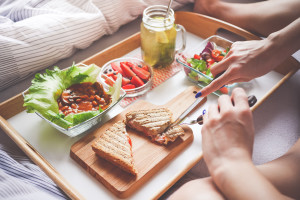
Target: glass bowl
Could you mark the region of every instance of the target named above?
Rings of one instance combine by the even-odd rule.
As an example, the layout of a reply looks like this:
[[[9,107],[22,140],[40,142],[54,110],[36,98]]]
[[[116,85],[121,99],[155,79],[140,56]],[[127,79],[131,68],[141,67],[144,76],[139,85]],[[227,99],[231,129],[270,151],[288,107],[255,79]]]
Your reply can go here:
[[[187,59],[195,57],[194,56],[194,54],[200,54],[206,46],[208,42],[212,42],[215,43],[217,49],[222,50],[224,50],[229,47],[230,48],[233,42],[230,41],[222,37],[215,35],[213,35],[200,43],[200,44],[191,49],[187,50],[180,55],[176,57],[176,61],[182,65],[184,66],[184,71],[188,79],[193,82],[202,87],[204,87],[208,85],[213,79],[200,71],[191,67],[189,63],[188,64]],[[228,85],[224,85],[220,90],[218,90],[213,93],[219,96],[222,94],[231,93],[231,92],[235,86],[236,88],[237,84],[236,83]],[[203,81],[199,81],[200,78]]]
[[[104,85],[108,86],[106,79],[108,78],[107,74],[116,71],[112,68],[112,64],[117,64],[119,67],[121,62],[129,62],[134,64],[140,67],[147,66],[149,73],[150,71],[150,76],[148,80],[147,81],[143,81],[144,83],[142,86],[136,87],[132,89],[124,89],[126,93],[126,97],[133,97],[138,96],[144,94],[150,90],[153,82],[153,78],[154,74],[152,67],[148,66],[143,60],[137,58],[127,57],[122,57],[124,58],[120,58],[112,60],[103,65],[103,66],[100,72],[100,82]],[[122,82],[122,87],[124,86]]]
[[[109,110],[115,106],[125,97],[126,93],[123,89],[121,89],[119,98],[116,102],[109,105],[109,107],[99,114],[81,123],[69,128],[64,128],[52,122],[39,113],[37,112],[35,112],[35,113],[53,127],[59,131],[70,137],[74,137],[88,130],[100,122],[105,114],[108,113]],[[104,90],[107,91],[108,91],[109,87],[107,85],[103,85]],[[23,94],[23,98],[28,92],[28,89],[21,94]]]

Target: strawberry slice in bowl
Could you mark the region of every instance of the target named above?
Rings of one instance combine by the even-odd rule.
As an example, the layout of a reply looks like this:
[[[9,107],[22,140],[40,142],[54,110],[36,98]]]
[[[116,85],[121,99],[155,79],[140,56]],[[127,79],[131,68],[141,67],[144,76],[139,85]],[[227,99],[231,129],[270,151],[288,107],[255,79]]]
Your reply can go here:
[[[127,57],[122,57],[124,58],[120,58],[112,60],[103,65],[100,74],[100,79],[101,83],[110,85],[113,84],[114,79],[118,74],[122,74],[122,87],[126,93],[126,97],[133,97],[141,95],[145,93],[150,90],[152,85],[154,73],[152,67],[151,67],[144,63],[144,61],[140,59]]]

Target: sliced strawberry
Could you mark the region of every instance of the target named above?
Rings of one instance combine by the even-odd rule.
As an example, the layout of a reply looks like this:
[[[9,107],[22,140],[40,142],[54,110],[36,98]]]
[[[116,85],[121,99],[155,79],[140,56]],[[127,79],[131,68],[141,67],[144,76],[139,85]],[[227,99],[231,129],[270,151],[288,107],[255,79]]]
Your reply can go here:
[[[150,76],[150,72],[143,69],[137,66],[133,66],[132,69],[134,73],[142,79],[144,80],[148,80]]]
[[[122,78],[122,86],[124,86],[130,83],[130,79],[123,77]]]
[[[118,63],[113,63],[115,62],[111,63],[111,66],[113,70],[117,72],[122,74],[124,77],[123,71]]]
[[[139,66],[135,64],[130,62],[125,62],[126,65],[130,67],[130,70],[131,68],[133,72],[140,78],[144,80],[148,80],[150,76],[150,72],[147,70],[141,69],[143,68],[137,67]]]
[[[133,63],[129,62],[123,62],[132,69],[134,67],[139,67]]]
[[[105,83],[111,86],[113,86],[114,82],[114,81],[111,77],[107,77],[105,80]]]
[[[113,75],[112,77],[114,81],[116,81],[118,77],[117,75]]]
[[[107,73],[106,76],[110,77],[113,76],[113,72],[109,72],[111,73]]]
[[[137,87],[139,87],[145,84],[144,83],[138,76],[133,76],[131,80],[131,83]]]
[[[114,72],[110,72],[104,75],[107,75],[105,76],[111,77],[116,76],[119,72],[113,71]]]
[[[131,84],[128,84],[121,87],[126,90],[127,89],[132,89],[136,88],[135,85]]]
[[[147,71],[149,71],[149,69],[147,65],[145,65],[141,68]]]
[[[124,76],[130,78],[136,75],[130,68],[129,66],[124,63],[126,62],[120,62],[120,66],[123,72]]]

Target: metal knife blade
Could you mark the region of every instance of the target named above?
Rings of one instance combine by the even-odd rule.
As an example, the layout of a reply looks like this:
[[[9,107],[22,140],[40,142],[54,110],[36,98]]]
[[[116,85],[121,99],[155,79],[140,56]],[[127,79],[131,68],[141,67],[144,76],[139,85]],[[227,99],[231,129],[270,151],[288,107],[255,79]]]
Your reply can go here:
[[[171,127],[178,125],[193,109],[200,103],[201,103],[202,100],[206,98],[207,97],[200,97],[196,99],[193,104],[190,105],[177,119],[166,128],[166,130]]]

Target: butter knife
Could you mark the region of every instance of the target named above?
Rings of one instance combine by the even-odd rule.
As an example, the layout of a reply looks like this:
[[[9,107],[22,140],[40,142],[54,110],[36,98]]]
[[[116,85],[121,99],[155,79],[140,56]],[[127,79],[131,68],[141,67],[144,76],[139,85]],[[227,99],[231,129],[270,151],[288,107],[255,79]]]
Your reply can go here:
[[[180,123],[199,103],[201,103],[202,100],[206,98],[207,97],[199,97],[201,98],[197,98],[194,102],[194,103],[189,106],[177,119],[166,128],[166,130],[170,128],[179,124],[180,124]]]

